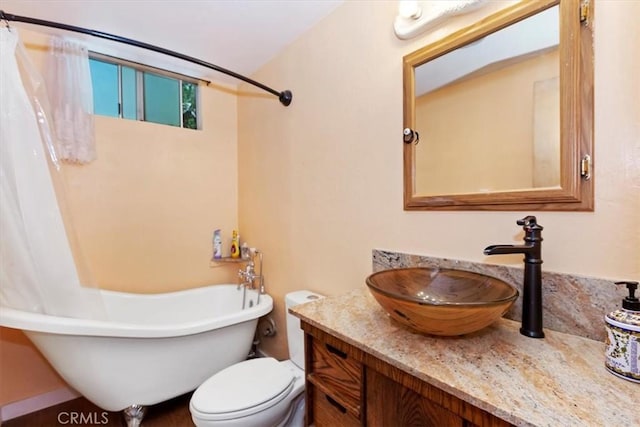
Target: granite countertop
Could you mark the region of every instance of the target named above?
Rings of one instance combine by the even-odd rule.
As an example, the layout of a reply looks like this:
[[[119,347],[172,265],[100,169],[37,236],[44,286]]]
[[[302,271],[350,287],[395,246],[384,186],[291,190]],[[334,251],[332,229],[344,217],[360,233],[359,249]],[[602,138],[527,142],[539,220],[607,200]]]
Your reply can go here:
[[[432,337],[411,332],[390,318],[377,303],[365,287],[340,295],[293,307],[291,312],[308,323],[333,335],[352,345],[381,359],[416,377],[515,425],[524,426],[640,426],[640,385],[611,375],[604,367],[605,343],[545,329],[546,338],[542,339],[527,338],[519,334],[519,323],[503,318],[484,330],[461,337]]]

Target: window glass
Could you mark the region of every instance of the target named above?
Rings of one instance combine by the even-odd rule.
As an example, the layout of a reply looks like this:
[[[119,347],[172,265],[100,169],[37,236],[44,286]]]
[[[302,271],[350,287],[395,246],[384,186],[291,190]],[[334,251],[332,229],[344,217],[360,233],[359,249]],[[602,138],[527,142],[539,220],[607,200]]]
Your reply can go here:
[[[90,58],[90,67],[93,85],[94,105],[94,114],[152,122],[193,129],[198,129],[199,125],[198,108],[198,84],[194,81],[183,81],[180,75],[173,76],[171,72],[156,73],[147,71],[150,67],[143,66],[139,67],[134,63],[114,58],[104,59],[100,56]]]
[[[184,128],[197,129],[197,110],[196,85],[192,83],[182,82],[182,103],[183,125]]]
[[[180,126],[180,94],[179,90],[180,82],[177,80],[145,72],[143,77],[144,81],[144,98],[145,120],[150,122],[161,123],[176,126]]]
[[[119,117],[118,82],[118,65],[93,59],[89,60],[93,88],[94,112],[96,114],[114,117]]]
[[[122,90],[122,118],[137,120],[137,89],[136,70],[126,66],[121,66]]]

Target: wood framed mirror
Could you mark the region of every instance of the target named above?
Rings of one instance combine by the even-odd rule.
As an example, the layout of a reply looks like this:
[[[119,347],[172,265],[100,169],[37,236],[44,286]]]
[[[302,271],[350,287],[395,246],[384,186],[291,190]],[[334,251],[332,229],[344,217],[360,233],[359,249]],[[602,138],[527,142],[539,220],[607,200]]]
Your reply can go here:
[[[403,61],[404,95],[404,128],[417,133],[420,138],[403,138],[404,154],[404,210],[524,210],[593,211],[593,0],[539,0],[519,2],[449,36],[405,56]]]

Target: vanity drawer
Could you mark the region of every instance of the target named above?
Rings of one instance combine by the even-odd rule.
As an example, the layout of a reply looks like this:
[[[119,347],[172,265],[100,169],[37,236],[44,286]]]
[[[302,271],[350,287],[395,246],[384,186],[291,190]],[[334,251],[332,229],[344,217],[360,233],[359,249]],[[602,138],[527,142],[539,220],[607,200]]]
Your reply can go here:
[[[352,358],[346,347],[339,347],[332,344],[314,339],[312,343],[312,353],[311,358],[310,381],[322,388],[330,397],[340,402],[353,412],[355,416],[359,416],[361,397],[362,371],[362,364]]]
[[[337,427],[335,426],[345,427],[360,426],[361,423],[358,418],[354,416],[342,405],[337,401],[316,388],[314,391],[313,406],[314,427]]]

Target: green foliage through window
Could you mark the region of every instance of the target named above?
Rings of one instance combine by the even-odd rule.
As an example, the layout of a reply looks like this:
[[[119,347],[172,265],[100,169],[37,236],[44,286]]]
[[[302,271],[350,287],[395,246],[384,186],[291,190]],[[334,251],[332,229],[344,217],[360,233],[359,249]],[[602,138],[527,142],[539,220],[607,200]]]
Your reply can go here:
[[[197,85],[193,83],[183,82],[182,85],[182,106],[183,126],[192,129],[197,129],[197,108],[196,103]]]
[[[151,122],[192,129],[198,129],[198,86],[196,82],[182,80],[179,76],[164,72],[156,73],[122,61],[122,63],[94,58],[90,58],[90,66],[93,88],[95,114]]]

